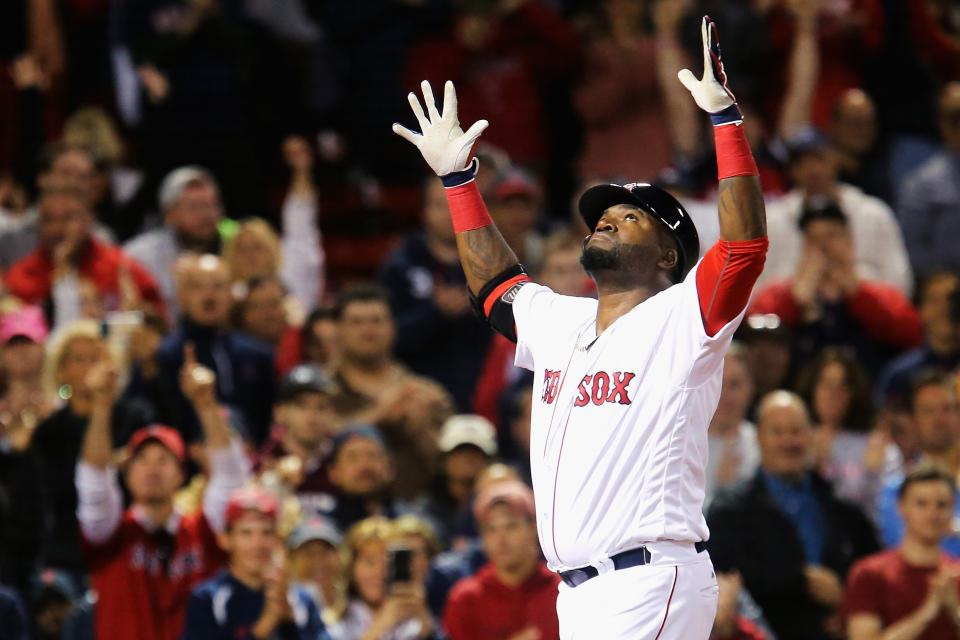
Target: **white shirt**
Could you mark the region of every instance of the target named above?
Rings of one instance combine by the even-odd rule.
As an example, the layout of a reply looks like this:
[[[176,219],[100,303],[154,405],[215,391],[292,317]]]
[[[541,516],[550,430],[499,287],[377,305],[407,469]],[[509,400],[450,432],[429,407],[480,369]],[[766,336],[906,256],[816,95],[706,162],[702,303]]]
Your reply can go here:
[[[854,247],[858,275],[863,279],[883,281],[897,287],[909,297],[912,293],[913,277],[902,233],[891,208],[880,199],[866,194],[855,186],[839,183],[837,190],[838,203],[848,219]],[[766,205],[767,229],[770,243],[763,272],[755,286],[757,290],[775,279],[790,278],[795,274],[803,253],[803,236],[798,224],[803,206],[803,194],[796,189]]]
[[[695,542],[708,539],[708,530],[701,509],[704,498],[708,427],[720,397],[723,357],[744,312],[711,337],[705,333],[694,279],[699,263],[683,281],[650,298],[613,322],[586,351],[576,349],[594,339],[597,300],[561,296],[533,282],[520,287],[512,304],[518,332],[515,365],[535,371],[531,432],[531,467],[540,542],[550,568],[557,571],[603,562],[611,555],[659,540]]]

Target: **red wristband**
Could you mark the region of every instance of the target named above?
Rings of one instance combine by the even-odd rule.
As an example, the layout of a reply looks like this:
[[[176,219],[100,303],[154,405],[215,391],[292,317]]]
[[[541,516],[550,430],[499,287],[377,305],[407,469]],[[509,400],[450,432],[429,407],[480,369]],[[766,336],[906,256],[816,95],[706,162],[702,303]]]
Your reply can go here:
[[[742,126],[733,123],[714,127],[715,145],[718,168],[718,178],[722,179],[742,175],[758,175],[759,173],[743,130]]]
[[[446,194],[455,232],[459,233],[483,227],[492,224],[492,220],[480,194],[475,180],[458,186],[446,188]]]

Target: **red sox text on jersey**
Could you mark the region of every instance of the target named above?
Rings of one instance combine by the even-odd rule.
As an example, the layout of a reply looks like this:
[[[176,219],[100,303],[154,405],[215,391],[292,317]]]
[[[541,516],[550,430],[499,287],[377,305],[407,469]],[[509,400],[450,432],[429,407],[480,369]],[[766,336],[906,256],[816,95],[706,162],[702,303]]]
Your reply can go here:
[[[579,394],[573,406],[578,407],[583,407],[589,404],[600,405],[614,402],[624,405],[631,404],[628,387],[636,374],[632,372],[615,372],[609,373],[602,371],[585,375],[579,383]],[[544,370],[544,392],[540,400],[547,404],[552,404],[556,398],[562,378],[563,371]]]

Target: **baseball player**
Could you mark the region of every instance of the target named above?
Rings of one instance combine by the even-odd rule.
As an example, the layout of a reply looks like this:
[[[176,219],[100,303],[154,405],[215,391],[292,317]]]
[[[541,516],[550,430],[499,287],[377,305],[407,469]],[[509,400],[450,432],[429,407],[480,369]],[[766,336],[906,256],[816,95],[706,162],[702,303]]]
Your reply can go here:
[[[717,582],[704,543],[709,534],[701,510],[704,496],[708,425],[719,400],[724,356],[764,262],[767,246],[765,215],[757,169],[741,126],[743,118],[727,85],[714,24],[705,16],[702,23],[704,74],[700,81],[687,69],[678,78],[713,120],[718,161],[720,239],[700,261],[698,233],[683,207],[667,193],[648,184],[604,185],[588,189],[579,200],[579,210],[591,231],[583,245],[582,262],[597,284],[598,300],[563,296],[532,282],[491,221],[474,181],[477,162],[471,159],[473,145],[488,123],[481,119],[464,133],[458,124],[454,86],[448,81],[439,113],[429,83],[422,83],[426,113],[412,92],[408,99],[422,131],[418,134],[395,123],[394,131],[415,145],[445,185],[461,259],[475,305],[495,330],[517,342],[516,364],[536,372],[531,429],[531,462],[539,539],[549,567],[562,577],[557,605],[562,639],[705,640],[710,634],[717,606]]]

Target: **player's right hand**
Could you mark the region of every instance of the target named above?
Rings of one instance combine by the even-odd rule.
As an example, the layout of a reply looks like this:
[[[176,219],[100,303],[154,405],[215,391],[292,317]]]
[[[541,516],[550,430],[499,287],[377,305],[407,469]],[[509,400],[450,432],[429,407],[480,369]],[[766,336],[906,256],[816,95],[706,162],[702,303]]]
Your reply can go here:
[[[457,100],[453,82],[446,81],[441,115],[437,110],[432,89],[428,81],[424,80],[421,85],[428,116],[425,114],[416,95],[412,91],[408,96],[409,103],[421,129],[419,134],[397,123],[393,124],[392,130],[416,146],[432,170],[440,177],[467,170],[472,161],[472,150],[476,141],[489,124],[487,120],[480,120],[475,123],[465,132],[461,129],[457,114]]]

